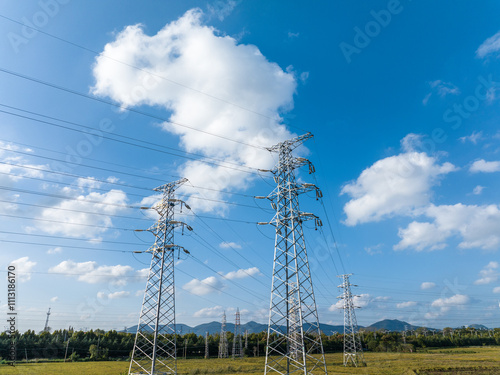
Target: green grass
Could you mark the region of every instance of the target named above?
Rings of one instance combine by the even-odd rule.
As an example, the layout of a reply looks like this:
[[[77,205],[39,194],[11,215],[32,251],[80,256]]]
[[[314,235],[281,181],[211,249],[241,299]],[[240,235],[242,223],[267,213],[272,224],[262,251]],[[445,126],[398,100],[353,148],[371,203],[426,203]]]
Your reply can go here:
[[[412,353],[365,353],[367,367],[358,368],[342,367],[342,353],[330,354],[326,356],[329,374],[410,375],[462,375],[477,374],[481,375],[500,374],[500,347],[476,347],[472,348],[431,349],[424,352]],[[40,375],[117,375],[126,374],[128,370],[128,362],[80,362],[72,363],[48,362],[46,363],[19,363],[15,368],[5,365],[0,365],[0,374],[5,375],[16,374],[29,375],[33,374]],[[178,375],[215,374],[238,375],[236,374],[263,375],[264,357],[252,358],[239,360],[225,359],[200,359],[178,360]]]

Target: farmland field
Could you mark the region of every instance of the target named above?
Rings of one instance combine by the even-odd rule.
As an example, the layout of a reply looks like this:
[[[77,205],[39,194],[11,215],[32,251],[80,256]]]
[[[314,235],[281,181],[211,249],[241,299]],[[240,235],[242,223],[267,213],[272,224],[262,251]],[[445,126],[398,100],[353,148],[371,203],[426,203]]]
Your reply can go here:
[[[367,367],[361,368],[343,368],[342,363],[342,353],[327,354],[328,373],[333,374],[368,374],[372,375],[385,374],[403,375],[408,374],[431,375],[454,375],[477,374],[481,375],[500,374],[500,347],[469,347],[467,348],[438,349],[415,353],[365,353]],[[58,362],[36,363],[19,363],[15,368],[5,365],[0,365],[0,374],[5,375],[13,374],[62,375],[119,375],[128,373],[128,362],[107,362],[86,362],[64,363]],[[188,375],[193,374],[225,374],[229,375],[246,374],[263,374],[264,357],[252,358],[240,360],[224,359],[191,359],[178,361],[178,373]]]

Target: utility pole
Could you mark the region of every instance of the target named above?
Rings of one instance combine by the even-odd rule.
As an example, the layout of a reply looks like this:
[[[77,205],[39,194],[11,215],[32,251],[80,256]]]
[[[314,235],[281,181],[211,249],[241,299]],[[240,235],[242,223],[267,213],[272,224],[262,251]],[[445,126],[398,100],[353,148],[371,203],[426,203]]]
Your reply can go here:
[[[246,329],[245,332],[245,344],[244,349],[247,350],[248,348],[248,329]]]
[[[313,287],[302,226],[303,221],[314,220],[316,227],[321,226],[321,220],[313,214],[300,211],[298,194],[315,191],[317,198],[322,197],[320,189],[313,184],[296,182],[295,169],[307,165],[310,173],[314,173],[314,167],[308,159],[293,156],[292,151],[312,136],[311,132],[304,135],[277,144],[267,149],[278,154],[278,163],[272,171],[277,188],[266,197],[255,197],[259,199],[269,199],[276,212],[274,217],[268,224],[275,226],[275,242],[273,274],[266,351],[265,374],[275,373],[282,374],[300,373],[305,374],[327,374],[326,366]]]
[[[226,317],[225,310],[222,317],[221,329],[219,347],[218,358],[228,358],[228,345],[226,329]]]
[[[189,255],[187,250],[174,244],[174,230],[178,227],[185,227],[189,230],[193,230],[187,224],[174,220],[174,210],[176,206],[182,207],[191,208],[184,202],[175,198],[174,192],[177,188],[188,180],[182,178],[181,180],[163,185],[153,190],[162,194],[162,199],[151,208],[157,211],[159,218],[157,222],[147,230],[155,235],[155,241],[148,251],[152,254],[152,258],[138,325],[129,371],[129,375],[142,374],[160,374],[164,373],[177,374],[177,367],[176,360],[177,354],[175,312],[175,289],[174,278],[175,250],[182,250]],[[151,207],[140,207],[145,210]]]
[[[239,309],[238,307],[235,316],[235,321],[234,336],[233,340],[232,357],[234,359],[243,357],[242,341],[240,315]]]
[[[351,286],[357,286],[350,284],[349,278],[350,274],[339,275],[338,277],[342,278],[342,284],[338,287],[343,289],[343,294],[338,298],[343,300],[344,318],[344,351],[343,362],[344,366],[351,364],[356,367],[365,365],[361,342],[358,331],[358,327],[355,313],[354,311],[355,307],[353,301],[353,296],[351,292]]]
[[[208,359],[209,357],[209,333],[207,330],[205,337],[205,359]]]
[[[44,332],[50,332],[50,328],[48,324],[49,323],[49,319],[50,313],[51,308],[49,306],[49,311],[48,309],[45,325],[43,331]]]

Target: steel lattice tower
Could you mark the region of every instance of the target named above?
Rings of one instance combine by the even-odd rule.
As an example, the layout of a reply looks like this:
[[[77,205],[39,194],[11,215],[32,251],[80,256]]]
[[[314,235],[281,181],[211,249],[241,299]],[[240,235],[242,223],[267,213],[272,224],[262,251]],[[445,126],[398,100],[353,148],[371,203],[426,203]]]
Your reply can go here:
[[[365,365],[361,342],[361,341],[358,331],[358,327],[355,312],[355,308],[353,301],[353,296],[351,292],[351,286],[357,286],[350,284],[349,276],[352,274],[344,274],[337,277],[342,278],[342,284],[338,287],[343,289],[342,295],[338,298],[343,300],[344,318],[344,349],[343,362],[344,366],[352,365],[357,367]]]
[[[244,357],[243,356],[242,338],[241,329],[241,324],[240,320],[241,320],[239,309],[238,307],[235,316],[235,321],[234,334],[232,352],[232,359]]]
[[[207,359],[209,358],[209,332],[206,332],[205,339],[205,354],[204,358]]]
[[[226,315],[224,311],[222,318],[221,329],[219,347],[218,358],[228,358],[228,345],[226,329]]]
[[[267,150],[278,153],[279,158],[278,163],[272,171],[277,187],[269,196],[256,198],[268,198],[276,213],[271,223],[258,223],[274,225],[276,230],[274,260],[266,354],[265,374],[271,373],[286,374],[327,374],[316,305],[304,238],[302,226],[303,221],[313,219],[317,226],[321,225],[319,218],[313,214],[301,212],[299,208],[299,194],[315,190],[317,196],[321,196],[320,190],[313,184],[296,184],[295,169],[308,164],[310,174],[315,170],[312,165],[306,158],[293,158],[292,151],[306,140],[312,137],[312,133],[307,134],[279,143]]]
[[[193,230],[190,226],[178,221],[174,221],[174,209],[178,204],[182,210],[183,205],[189,209],[188,205],[182,201],[174,198],[174,193],[177,187],[188,180],[182,178],[181,180],[163,185],[153,190],[162,193],[162,200],[152,207],[160,216],[159,220],[147,230],[155,235],[155,241],[148,251],[152,253],[152,258],[138,325],[129,371],[129,375],[144,374],[154,375],[167,374],[177,374],[176,355],[175,296],[174,276],[175,250],[182,249],[185,253],[190,253],[183,248],[174,244],[174,229],[180,226],[186,226],[188,230]]]

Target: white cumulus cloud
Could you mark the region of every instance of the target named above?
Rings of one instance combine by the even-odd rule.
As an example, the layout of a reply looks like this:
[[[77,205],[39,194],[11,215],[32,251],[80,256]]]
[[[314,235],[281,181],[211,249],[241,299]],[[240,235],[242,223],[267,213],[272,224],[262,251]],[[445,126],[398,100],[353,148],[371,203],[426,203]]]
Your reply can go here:
[[[43,209],[37,217],[42,220],[37,223],[37,227],[41,230],[49,234],[93,240],[100,240],[102,234],[111,229],[113,225],[111,216],[126,210],[127,196],[123,191],[114,189],[105,193],[101,193],[90,191],[75,190],[70,188],[63,188],[63,194],[73,197],[73,200],[66,200],[62,199],[50,208]]]
[[[353,296],[353,303],[355,307],[359,307],[360,308],[368,306],[373,300],[372,296],[369,294],[360,294],[362,295],[357,295]],[[337,302],[329,307],[329,311],[335,311],[339,309],[343,309],[344,303],[345,302],[341,299],[340,298]]]
[[[486,161],[482,159],[478,160],[476,160],[471,166],[469,170],[470,170],[470,172],[476,173],[480,172],[487,173],[499,172],[500,170],[500,161]]]
[[[193,317],[200,318],[217,318],[219,319],[221,317],[225,310],[222,306],[213,306],[215,307],[211,307],[203,308],[197,311],[193,314]]]
[[[480,278],[475,281],[474,284],[477,285],[482,285],[489,284],[493,282],[496,282],[499,278],[500,274],[497,269],[499,268],[499,263],[495,261],[491,261],[479,273]]]
[[[109,299],[111,300],[116,299],[120,299],[128,297],[130,294],[130,292],[126,291],[118,291],[113,293],[99,292],[97,293],[97,297],[100,299]]]
[[[196,278],[192,280],[185,284],[182,288],[191,293],[199,296],[204,295],[211,293],[220,291],[224,286],[222,282],[218,278],[211,276],[202,280],[196,279]]]
[[[411,151],[379,160],[361,173],[357,180],[344,186],[341,193],[349,195],[352,199],[344,205],[344,211],[347,216],[346,224],[351,226],[356,224],[377,221],[396,215],[408,215],[415,209],[429,204],[431,186],[438,183],[439,177],[457,169],[450,163],[439,164],[435,158],[419,152]],[[402,144],[404,148],[412,148],[406,137]]]
[[[115,40],[106,45],[102,55],[97,57],[93,72],[95,79],[94,94],[108,97],[125,106],[149,105],[163,107],[169,114],[169,122],[162,123],[163,129],[180,137],[180,146],[187,151],[245,166],[241,168],[230,169],[217,165],[210,165],[201,160],[187,162],[180,167],[178,173],[189,179],[192,185],[218,190],[231,189],[244,189],[255,176],[247,173],[245,167],[269,169],[275,163],[267,150],[244,145],[269,146],[293,136],[282,123],[281,114],[291,109],[297,84],[294,73],[285,71],[276,64],[267,60],[256,46],[240,44],[233,37],[221,35],[217,30],[202,23],[202,12],[198,9],[191,9],[177,20],[166,25],[154,35],[146,35],[141,25],[128,26],[116,36]],[[197,210],[224,214],[227,207],[210,199],[221,199],[222,193],[211,190],[194,193],[187,184],[180,190],[206,200],[196,199]],[[227,2],[220,15],[232,7],[232,2]],[[230,138],[238,142],[232,142],[220,137]]]
[[[431,223],[411,222],[407,228],[399,230],[400,242],[394,246],[394,250],[401,250],[409,248],[413,248],[419,251],[425,249],[433,250],[443,248],[445,245],[444,241],[453,236],[458,236],[461,240],[459,247],[465,249],[474,248],[478,248],[486,250],[492,250],[497,249],[500,245],[500,233],[498,229],[500,225],[500,206],[494,205],[479,206],[471,205],[456,204],[454,205],[441,205],[439,206],[431,205],[423,210],[425,215],[434,221]]]
[[[457,294],[453,296],[448,298],[440,298],[435,300],[431,303],[431,307],[434,307],[439,308],[441,313],[444,313],[448,311],[453,307],[466,305],[470,302],[470,298],[467,295]]]
[[[133,267],[120,265],[110,266],[98,266],[96,261],[91,261],[77,263],[71,260],[66,260],[49,269],[49,273],[63,274],[76,277],[79,281],[91,284],[104,283],[108,282],[114,285],[125,285],[134,275]]]
[[[407,308],[409,307],[413,307],[417,305],[417,302],[413,301],[406,301],[408,302],[397,303],[396,306],[399,309]]]
[[[253,268],[244,269],[240,269],[236,271],[232,271],[224,275],[224,277],[230,280],[237,279],[241,279],[249,277],[260,274],[260,270],[256,267],[251,267]]]
[[[30,280],[31,278],[31,273],[33,269],[37,263],[32,261],[30,261],[28,256],[24,257],[22,257],[11,262],[11,264],[15,266],[15,270],[17,277],[20,282],[25,282]]]
[[[422,282],[420,286],[420,289],[423,290],[428,290],[433,288],[437,285],[433,282]]]

